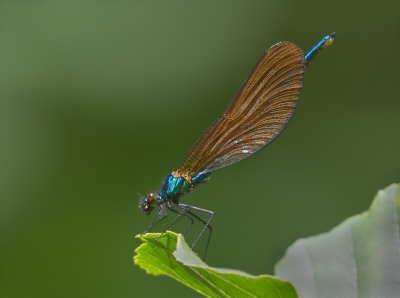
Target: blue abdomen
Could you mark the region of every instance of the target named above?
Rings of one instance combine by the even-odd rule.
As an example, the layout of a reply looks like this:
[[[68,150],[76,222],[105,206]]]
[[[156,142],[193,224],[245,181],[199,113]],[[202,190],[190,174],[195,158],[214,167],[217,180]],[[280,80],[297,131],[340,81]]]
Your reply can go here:
[[[192,178],[192,181],[193,187],[197,187],[195,186],[203,184],[209,180],[209,176],[211,175],[211,172],[206,172],[208,173],[201,172]]]

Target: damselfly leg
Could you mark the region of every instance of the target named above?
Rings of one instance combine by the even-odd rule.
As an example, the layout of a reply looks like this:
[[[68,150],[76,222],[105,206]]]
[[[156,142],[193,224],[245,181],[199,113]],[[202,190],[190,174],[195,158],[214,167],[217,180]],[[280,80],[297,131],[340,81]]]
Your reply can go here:
[[[154,217],[153,218],[151,223],[148,229],[144,231],[141,235],[148,233],[149,233],[154,226],[167,217],[167,213],[163,205],[160,205],[158,210]],[[184,234],[185,236],[187,232],[193,224],[194,220],[191,217],[184,214],[182,214],[175,210],[173,210],[168,207],[169,209],[170,210],[177,214],[178,214],[178,219],[183,216],[188,219],[189,219],[191,223],[190,224],[187,230]],[[161,236],[172,224],[170,224],[161,234],[156,240],[158,240]],[[173,223],[177,220],[175,219],[172,223]]]
[[[172,211],[180,215],[172,221],[170,225],[166,228],[164,232],[177,222],[181,217],[186,216],[197,219],[203,226],[200,232],[194,236],[194,239],[191,245],[192,251],[194,247],[198,242],[198,241],[207,228],[209,230],[209,234],[206,242],[203,260],[205,260],[207,253],[209,243],[211,238],[212,232],[212,228],[210,223],[214,215],[214,212],[204,209],[184,204],[179,204],[177,205],[167,205],[167,208]],[[192,227],[194,222],[191,223],[187,228],[184,235],[186,237],[187,234]],[[205,220],[192,211],[198,212],[208,217]],[[190,239],[185,239],[188,241]]]

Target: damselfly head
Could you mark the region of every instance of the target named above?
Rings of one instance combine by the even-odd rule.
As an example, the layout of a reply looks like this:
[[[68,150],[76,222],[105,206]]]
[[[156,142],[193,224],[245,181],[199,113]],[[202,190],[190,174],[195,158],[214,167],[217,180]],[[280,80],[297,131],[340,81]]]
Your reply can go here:
[[[152,192],[150,193],[149,193],[145,196],[141,198],[140,197],[139,208],[143,209],[141,210],[148,215],[150,215],[156,204],[158,199],[157,193]]]

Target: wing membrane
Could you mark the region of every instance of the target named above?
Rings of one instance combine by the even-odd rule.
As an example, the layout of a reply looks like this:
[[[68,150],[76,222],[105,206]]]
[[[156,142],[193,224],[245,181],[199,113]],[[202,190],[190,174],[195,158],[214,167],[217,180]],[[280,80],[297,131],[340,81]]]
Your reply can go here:
[[[201,172],[210,172],[230,165],[256,152],[272,141],[283,129],[290,119],[296,107],[301,91],[305,69],[305,64],[302,51],[294,44],[287,42],[280,42],[269,49],[260,60],[224,112],[204,133],[189,152],[181,165],[179,172],[193,176]]]

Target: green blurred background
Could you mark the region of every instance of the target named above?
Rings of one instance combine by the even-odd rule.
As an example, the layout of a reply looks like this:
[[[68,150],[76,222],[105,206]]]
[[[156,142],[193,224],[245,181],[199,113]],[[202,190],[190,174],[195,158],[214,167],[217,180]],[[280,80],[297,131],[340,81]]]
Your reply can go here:
[[[197,296],[195,292],[168,278],[150,276],[133,264],[134,250],[141,242],[133,237],[147,228],[151,220],[137,209],[139,194],[158,189],[166,175],[177,168],[191,146],[206,128],[220,115],[260,57],[270,46],[282,40],[292,41],[306,51],[326,34],[337,31],[336,41],[308,67],[300,103],[284,134],[259,154],[213,174],[210,182],[183,198],[183,202],[215,211],[213,222],[214,231],[207,261],[212,266],[235,268],[254,274],[273,273],[273,266],[283,255],[286,248],[297,239],[327,231],[348,217],[366,210],[378,190],[400,180],[400,2],[334,1],[330,2],[302,1],[10,1],[0,0],[1,189],[0,224],[0,296]]]

